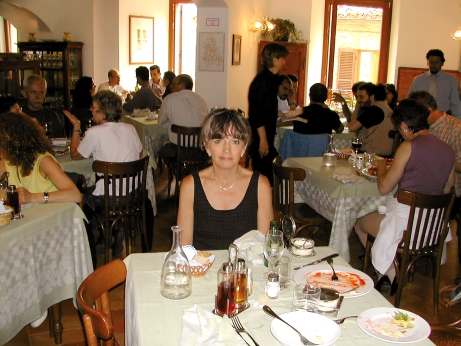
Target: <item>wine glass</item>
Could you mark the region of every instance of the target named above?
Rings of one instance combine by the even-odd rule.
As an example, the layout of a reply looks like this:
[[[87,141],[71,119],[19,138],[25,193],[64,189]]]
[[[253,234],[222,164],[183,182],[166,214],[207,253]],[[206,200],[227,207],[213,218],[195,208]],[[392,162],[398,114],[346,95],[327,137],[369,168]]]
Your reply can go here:
[[[276,264],[282,255],[284,248],[283,231],[269,231],[265,238],[264,247],[264,254],[269,263],[270,267],[269,268],[269,272],[271,273],[275,272],[274,268]]]
[[[44,128],[47,136],[50,136],[51,134],[51,122],[45,122],[43,125]]]
[[[355,154],[359,154],[358,153],[362,145],[362,143],[361,139],[357,137],[353,137],[352,140],[352,146],[355,151]]]

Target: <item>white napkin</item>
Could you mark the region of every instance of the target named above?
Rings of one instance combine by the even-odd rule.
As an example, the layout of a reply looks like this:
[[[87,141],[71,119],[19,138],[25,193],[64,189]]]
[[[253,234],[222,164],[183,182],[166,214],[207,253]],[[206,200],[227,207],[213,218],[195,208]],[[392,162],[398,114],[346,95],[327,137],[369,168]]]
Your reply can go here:
[[[335,174],[331,175],[331,177],[342,182],[348,184],[348,183],[357,184],[362,184],[371,182],[367,179],[361,176],[357,176],[354,172],[354,174],[348,174],[350,175],[342,174]]]
[[[251,230],[240,237],[233,242],[239,249],[239,253],[242,254],[246,259],[246,251],[253,245],[260,244],[261,246],[264,242],[265,237],[264,234],[257,230]],[[256,260],[252,263],[256,265],[258,264],[262,264],[262,260],[260,261],[261,263],[255,263],[258,261]]]
[[[184,311],[182,319],[182,327],[181,336],[179,341],[179,345],[215,345],[220,346],[241,344],[245,344],[244,340],[242,340],[232,327],[231,322],[227,316],[221,317],[207,311],[198,305],[194,305],[194,306]]]

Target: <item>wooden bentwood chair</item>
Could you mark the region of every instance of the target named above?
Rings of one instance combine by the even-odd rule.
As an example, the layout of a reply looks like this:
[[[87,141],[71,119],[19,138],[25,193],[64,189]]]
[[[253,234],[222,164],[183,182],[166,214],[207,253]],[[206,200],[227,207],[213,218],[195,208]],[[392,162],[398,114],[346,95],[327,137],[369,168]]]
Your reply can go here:
[[[179,186],[182,179],[193,171],[197,171],[203,168],[206,162],[206,156],[203,150],[201,149],[200,138],[201,127],[183,127],[172,123],[171,128],[172,132],[177,134],[177,149],[176,158],[170,161],[168,176],[168,197],[170,196],[171,184],[174,175],[175,177],[175,200],[177,204],[179,193]]]
[[[104,184],[104,208],[103,221],[96,215],[103,229],[105,240],[105,263],[109,263],[109,252],[112,239],[112,231],[119,221],[123,223],[125,235],[126,251],[127,257],[130,253],[130,245],[129,238],[131,238],[131,247],[134,248],[136,238],[135,230],[131,228],[132,220],[141,234],[141,241],[147,250],[146,231],[146,210],[145,201],[147,197],[146,186],[149,154],[136,161],[128,162],[114,162],[94,161],[92,166],[94,172],[103,174]],[[124,187],[130,192],[126,195]]]
[[[449,230],[448,223],[451,209],[455,198],[453,190],[449,193],[444,195],[428,195],[410,192],[406,190],[401,190],[397,196],[398,202],[410,206],[408,222],[406,229],[398,246],[393,263],[396,271],[397,288],[394,306],[398,308],[400,304],[403,288],[407,280],[410,281],[414,268],[414,264],[420,259],[426,257],[430,259],[433,269],[434,314],[438,315],[440,263],[445,239]],[[368,234],[363,268],[363,272],[367,273],[370,257],[370,252],[375,238]],[[397,256],[398,254],[400,257],[400,264]]]
[[[273,161],[273,179],[274,183],[273,190],[273,207],[275,215],[279,217],[284,216],[291,216],[294,220],[296,224],[296,233],[294,236],[304,230],[310,231],[307,229],[316,225],[315,231],[307,233],[310,239],[320,228],[326,231],[329,237],[331,226],[331,222],[320,215],[305,203],[294,203],[294,181],[304,181],[306,174],[303,168],[286,167],[282,166],[282,156],[276,156]]]
[[[116,259],[99,268],[85,279],[80,286],[77,293],[77,299],[84,326],[88,346],[106,346],[123,345],[125,341],[117,341],[124,337],[122,329],[116,333],[114,330],[114,326],[124,325],[124,323],[113,323],[113,319],[111,309],[109,295],[108,291],[118,285],[125,281],[127,273],[126,267],[123,261],[119,259]]]

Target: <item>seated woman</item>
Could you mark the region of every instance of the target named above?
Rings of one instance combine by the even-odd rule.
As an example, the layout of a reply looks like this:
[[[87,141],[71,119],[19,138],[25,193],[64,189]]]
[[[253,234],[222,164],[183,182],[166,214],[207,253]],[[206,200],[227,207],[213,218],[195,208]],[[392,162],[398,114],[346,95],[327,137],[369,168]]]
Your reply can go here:
[[[90,109],[91,105],[92,107],[93,97],[95,93],[96,87],[92,78],[87,76],[83,76],[77,81],[73,95],[73,105],[70,111],[73,114],[78,118],[81,124],[80,130],[84,133],[92,118],[92,114]],[[73,129],[72,124],[66,121],[66,132],[70,138]]]
[[[398,96],[398,94],[395,88],[395,85],[393,84],[385,84],[386,94],[386,100],[385,100],[390,108],[393,110],[394,110],[397,104]]]
[[[268,179],[259,173],[250,171],[240,166],[239,161],[244,154],[251,138],[251,131],[247,121],[237,111],[218,109],[207,116],[202,127],[201,138],[202,145],[211,159],[212,165],[198,172],[193,173],[183,179],[181,186],[177,224],[183,227],[182,245],[193,244],[195,248],[202,250],[219,249],[227,249],[234,240],[251,230],[258,230],[266,234],[273,216],[271,189]]]
[[[392,263],[398,245],[408,221],[408,212],[402,212],[407,206],[399,205],[397,198],[398,193],[403,189],[418,193],[433,195],[441,195],[449,192],[454,183],[454,152],[451,147],[431,134],[427,120],[429,114],[429,110],[414,100],[405,99],[397,105],[392,116],[393,120],[404,140],[397,150],[392,165],[386,170],[386,160],[378,160],[377,173],[377,183],[379,191],[382,195],[388,194],[397,186],[394,196],[387,199],[387,214],[372,213],[358,219],[355,225],[355,229],[362,244],[365,248],[368,233],[376,238],[372,250],[372,261],[375,268],[381,275],[377,287],[387,280],[393,281],[395,273]],[[397,228],[396,225],[403,225]]]
[[[81,132],[79,119],[67,111],[63,111],[73,126],[73,131],[70,148],[71,156],[73,160],[88,158],[92,155],[95,160],[114,162],[125,162],[136,161],[142,156],[143,148],[138,135],[136,131],[132,125],[120,122],[122,111],[122,101],[120,96],[113,92],[108,90],[98,91],[94,96],[91,109],[94,121],[100,125],[92,127],[86,131],[84,139],[80,141],[80,136]],[[84,211],[90,221],[95,211],[100,213],[103,209],[104,180],[100,179],[93,188],[88,190],[87,196],[85,196],[85,204]],[[153,235],[153,210],[150,200],[146,199],[146,227],[148,246],[149,252],[152,247]],[[119,245],[118,252],[116,243],[114,254],[116,257],[123,248]],[[123,238],[116,237],[121,242]]]

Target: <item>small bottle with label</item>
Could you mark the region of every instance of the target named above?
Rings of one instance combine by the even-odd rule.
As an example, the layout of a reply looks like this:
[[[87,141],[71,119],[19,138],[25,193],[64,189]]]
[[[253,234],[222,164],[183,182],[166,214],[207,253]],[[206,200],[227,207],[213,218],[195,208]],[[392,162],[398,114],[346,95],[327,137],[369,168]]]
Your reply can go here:
[[[277,299],[279,295],[280,291],[279,275],[274,273],[270,273],[268,276],[268,279],[266,283],[265,292],[267,296],[271,299]]]

